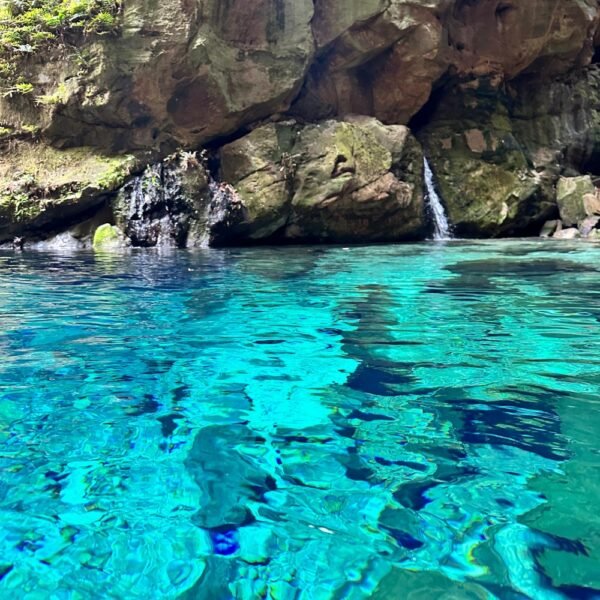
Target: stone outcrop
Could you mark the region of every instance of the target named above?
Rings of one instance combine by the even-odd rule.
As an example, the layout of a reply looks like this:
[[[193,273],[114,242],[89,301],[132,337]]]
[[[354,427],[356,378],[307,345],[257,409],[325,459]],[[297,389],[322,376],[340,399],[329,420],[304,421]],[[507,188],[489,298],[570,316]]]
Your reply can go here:
[[[591,176],[582,176],[578,177],[562,177],[558,180],[556,196],[560,219],[555,221],[550,221],[545,224],[540,234],[543,237],[552,237],[556,239],[573,239],[581,237],[588,239],[595,240],[600,238],[600,189],[596,188]]]
[[[537,234],[545,221],[552,217],[556,210],[551,179],[545,177],[534,169],[525,150],[517,138],[509,110],[510,98],[489,79],[479,79],[457,85],[442,98],[427,124],[419,133],[456,234],[460,237],[486,237]]]
[[[133,245],[194,245],[273,240],[365,241],[419,239],[429,234],[423,218],[420,150],[412,132],[426,150],[456,235],[477,237],[538,234],[545,222],[560,217],[555,191],[560,176],[600,175],[600,69],[590,63],[600,42],[600,12],[596,0],[262,0],[194,0],[154,2],[133,0],[123,3],[115,28],[88,37],[73,33],[33,54],[18,48],[20,84],[0,92],[0,172],[13,174],[1,187],[0,242],[15,236],[53,235],[105,205],[118,207],[108,225],[116,225]],[[110,181],[60,180],[59,192],[51,176],[34,183],[20,166],[25,147],[35,147],[40,164],[50,173],[58,148],[68,148],[76,171],[80,154],[92,162],[128,165]],[[223,178],[220,187],[206,175],[171,178],[164,158],[183,148],[193,152],[206,145],[222,163],[210,167]],[[171,192],[141,190],[155,177]],[[115,204],[112,195],[126,183]]]
[[[15,237],[34,239],[60,233],[70,225],[84,221],[94,212],[100,209],[112,192],[122,185],[131,171],[135,169],[136,161],[131,155],[112,157],[103,156],[91,148],[80,148],[65,150],[57,150],[49,146],[22,140],[13,140],[10,145],[10,161],[0,160],[0,244],[13,241]]]
[[[570,226],[577,225],[582,222],[588,217],[598,214],[600,215],[600,202],[598,199],[597,191],[590,176],[581,176],[583,177],[560,178],[557,187],[557,201],[561,220],[564,226]]]
[[[177,146],[196,146],[212,138],[234,132],[243,125],[287,108],[301,86],[313,54],[314,43],[310,25],[313,14],[313,0],[230,0],[226,2],[213,0],[149,2],[145,0],[132,0],[122,4],[119,36],[96,36],[78,52],[58,48],[23,64],[24,77],[36,87],[33,94],[0,98],[0,121],[18,130],[24,123],[36,125],[54,143],[64,145],[90,145],[113,151],[139,148],[171,151]]]
[[[355,117],[340,121],[332,120],[305,127],[289,122],[267,125],[221,149],[222,177],[237,189],[243,207],[238,221],[230,231],[234,238],[257,240],[271,238],[290,241],[333,241],[338,242],[400,240],[417,239],[425,234],[422,182],[422,153],[406,126],[384,126],[373,118]]]

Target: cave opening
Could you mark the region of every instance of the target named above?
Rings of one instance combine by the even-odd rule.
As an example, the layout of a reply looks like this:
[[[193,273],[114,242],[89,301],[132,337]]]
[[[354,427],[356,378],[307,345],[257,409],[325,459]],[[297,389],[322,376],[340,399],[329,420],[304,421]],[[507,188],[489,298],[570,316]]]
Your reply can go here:
[[[443,98],[446,87],[445,85],[445,81],[439,81],[432,91],[428,100],[423,106],[409,121],[408,126],[415,135],[418,135],[420,131],[424,129],[432,120]]]

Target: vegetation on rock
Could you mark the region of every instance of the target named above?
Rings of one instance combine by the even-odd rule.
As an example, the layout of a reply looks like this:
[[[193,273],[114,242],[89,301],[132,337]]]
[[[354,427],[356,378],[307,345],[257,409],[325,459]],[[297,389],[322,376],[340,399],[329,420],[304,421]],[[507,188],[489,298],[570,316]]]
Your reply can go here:
[[[11,86],[4,92],[11,94],[32,93],[33,87],[30,83],[23,81],[18,69],[20,61],[52,43],[64,42],[69,34],[79,35],[108,33],[116,30],[118,26],[117,18],[121,5],[121,0],[1,0],[0,5],[0,79]]]
[[[11,156],[20,165],[17,171],[9,162],[0,162],[0,243],[9,240],[16,232],[35,231],[66,217],[82,213],[100,202],[103,194],[109,193],[123,184],[135,165],[135,159],[129,155],[106,157],[89,148],[58,150],[41,144],[12,140],[11,145]]]

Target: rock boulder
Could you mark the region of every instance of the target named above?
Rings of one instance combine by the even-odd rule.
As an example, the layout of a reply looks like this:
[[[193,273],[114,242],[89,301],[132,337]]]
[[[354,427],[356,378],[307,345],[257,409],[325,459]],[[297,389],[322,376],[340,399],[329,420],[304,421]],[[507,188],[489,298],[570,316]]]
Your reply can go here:
[[[418,145],[407,129],[401,126],[386,126],[369,117],[351,117],[344,120],[331,120],[303,127],[291,122],[268,125],[221,149],[222,177],[237,189],[243,206],[243,217],[232,226],[232,235],[240,235],[255,240],[273,237],[281,240],[316,241],[375,241],[417,239],[425,233],[422,185],[422,156]]]

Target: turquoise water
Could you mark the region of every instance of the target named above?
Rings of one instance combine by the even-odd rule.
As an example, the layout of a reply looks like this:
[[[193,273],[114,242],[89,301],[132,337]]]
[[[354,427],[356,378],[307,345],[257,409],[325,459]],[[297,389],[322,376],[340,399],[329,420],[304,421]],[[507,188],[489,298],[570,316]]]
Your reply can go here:
[[[496,242],[341,248],[268,248],[164,254],[96,255],[0,254],[0,598],[149,598],[218,599],[443,598],[557,599],[600,598],[600,247],[581,243]]]

